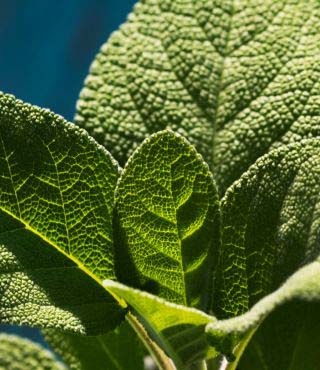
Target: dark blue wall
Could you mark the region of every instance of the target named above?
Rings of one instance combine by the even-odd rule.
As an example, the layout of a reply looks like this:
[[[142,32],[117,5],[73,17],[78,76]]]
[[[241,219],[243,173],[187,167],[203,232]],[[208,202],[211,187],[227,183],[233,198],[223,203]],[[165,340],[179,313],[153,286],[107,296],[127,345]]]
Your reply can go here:
[[[113,30],[117,29],[119,25],[125,21],[127,15],[133,7],[135,0],[12,0],[0,0],[0,90],[13,94],[19,98],[31,103],[48,108],[72,121],[76,101],[84,79],[88,71],[89,66],[94,56]],[[39,341],[41,338],[38,331],[34,329],[0,326],[0,331],[8,331],[17,333]]]

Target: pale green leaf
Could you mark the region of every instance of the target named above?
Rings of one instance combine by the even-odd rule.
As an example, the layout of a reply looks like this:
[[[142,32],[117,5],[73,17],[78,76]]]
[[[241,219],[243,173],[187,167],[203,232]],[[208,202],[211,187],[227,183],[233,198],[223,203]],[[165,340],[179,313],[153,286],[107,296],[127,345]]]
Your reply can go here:
[[[173,302],[207,310],[211,301],[214,264],[216,263],[216,253],[219,246],[219,204],[216,187],[207,165],[193,147],[186,140],[170,131],[164,131],[153,135],[144,142],[129,160],[121,175],[116,192],[116,207],[119,218],[123,247],[132,262],[138,276],[139,286],[149,287],[152,292]],[[129,258],[124,256],[119,260],[120,269],[124,269]],[[132,286],[132,280],[127,282]]]
[[[320,139],[311,139],[279,148],[271,152],[257,161],[227,192],[222,202],[222,245],[220,257],[220,265],[217,276],[214,305],[215,314],[221,318],[243,315],[226,322],[219,322],[216,327],[229,332],[229,337],[225,339],[230,348],[237,342],[237,332],[249,335],[251,330],[255,330],[262,320],[278,306],[290,300],[316,301],[320,299],[319,229],[320,156]],[[287,310],[287,318],[291,317],[291,327],[300,330],[299,325],[303,319],[303,311],[296,310],[291,313]],[[283,347],[286,348],[286,330],[277,333],[278,343],[283,341]],[[218,334],[216,332],[216,341],[219,345],[224,346]],[[316,338],[309,329],[309,342]],[[265,323],[264,332],[271,331]],[[290,369],[290,367],[282,366],[281,370]],[[283,350],[279,345],[279,353]],[[284,285],[283,284],[292,275]]]
[[[118,167],[109,154],[82,130],[50,112],[24,103],[8,95],[0,94],[0,101],[0,322],[46,327],[51,327],[93,334],[114,328],[123,316],[120,308],[114,300],[99,283],[104,278],[114,278],[112,219],[114,191],[118,175]]]
[[[181,133],[193,143],[215,171],[217,182],[222,193],[261,155],[281,144],[320,134],[320,71],[319,67],[320,49],[320,4],[318,0],[296,0],[292,1],[266,0],[141,0],[126,22],[103,47],[93,63],[78,103],[77,123],[84,127],[123,164],[138,144],[151,133],[168,128]]]
[[[49,351],[34,343],[27,339],[24,339],[14,335],[0,334],[0,370],[62,370],[66,368],[57,361]]]
[[[122,284],[107,279],[104,283],[107,289],[126,302],[133,313],[143,325],[151,337],[167,354],[174,362],[178,369],[184,369],[189,365],[202,359],[215,357],[217,354],[213,348],[208,345],[205,333],[205,328],[207,324],[215,321],[215,318],[195,309],[171,303],[145,292],[130,288]]]
[[[125,321],[117,328],[113,331],[101,336],[94,336],[88,337],[72,334],[68,334],[51,329],[45,331],[45,339],[61,357],[71,370],[139,370],[143,369],[143,351],[141,346],[135,333]]]

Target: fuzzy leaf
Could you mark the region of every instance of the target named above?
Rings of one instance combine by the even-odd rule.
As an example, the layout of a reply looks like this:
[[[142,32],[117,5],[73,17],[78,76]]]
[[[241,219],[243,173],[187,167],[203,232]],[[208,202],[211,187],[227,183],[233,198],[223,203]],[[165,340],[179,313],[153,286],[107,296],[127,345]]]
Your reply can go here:
[[[264,0],[224,0],[141,0],[124,25],[110,39],[103,47],[93,63],[78,103],[77,123],[84,127],[123,164],[140,142],[151,133],[168,128],[180,133],[190,140],[214,169],[217,182],[222,193],[258,158],[268,151],[282,144],[300,140],[320,133],[320,70],[319,66],[320,48],[320,5],[318,0],[296,0],[292,1]]]
[[[215,318],[195,309],[171,303],[145,292],[140,291],[107,279],[104,283],[107,289],[126,302],[129,306],[133,313],[144,326],[148,333],[173,361],[178,369],[184,369],[189,365],[202,359],[215,357],[217,354],[213,348],[209,346],[206,339],[205,330],[206,325],[215,321]]]
[[[92,334],[112,329],[123,317],[122,311],[114,300],[99,283],[104,278],[115,278],[114,267],[112,225],[113,195],[118,175],[118,167],[109,154],[83,131],[50,112],[24,103],[8,95],[0,94],[0,322],[57,328]]]
[[[117,328],[113,331],[101,336],[94,336],[88,337],[65,333],[50,329],[45,331],[45,339],[62,358],[71,370],[118,370],[122,369],[129,370],[138,370],[143,369],[143,351],[136,335],[127,323],[124,322]]]
[[[226,318],[233,316],[243,315],[226,322],[219,322],[216,327],[229,333],[229,344],[235,343],[232,338],[236,336],[237,332],[247,334],[254,329],[278,306],[292,300],[311,301],[320,302],[319,225],[320,206],[319,202],[320,182],[320,139],[311,139],[279,148],[271,152],[257,161],[227,192],[222,202],[222,245],[215,294],[215,312],[219,317]],[[304,314],[300,309],[295,312],[303,316],[295,317],[294,313],[286,313],[291,322],[291,327],[298,329]],[[277,334],[278,341],[286,347],[286,330]],[[309,331],[309,341],[320,339]],[[221,342],[220,334],[216,332],[216,341]],[[268,334],[269,329],[265,326],[263,330]],[[280,369],[291,369],[284,365]],[[279,345],[278,352],[282,351]]]
[[[32,342],[30,340],[24,339],[14,335],[0,334],[0,370],[62,370],[66,368],[56,360],[50,352],[39,345]]]
[[[121,175],[116,192],[116,204],[124,247],[137,272],[140,286],[148,287],[154,293],[176,303],[208,310],[211,299],[215,254],[219,245],[219,205],[216,187],[208,168],[194,148],[183,138],[169,131],[165,131],[155,134],[147,139],[131,157]],[[119,262],[121,269],[128,258],[123,257]],[[132,285],[132,280],[127,283]]]

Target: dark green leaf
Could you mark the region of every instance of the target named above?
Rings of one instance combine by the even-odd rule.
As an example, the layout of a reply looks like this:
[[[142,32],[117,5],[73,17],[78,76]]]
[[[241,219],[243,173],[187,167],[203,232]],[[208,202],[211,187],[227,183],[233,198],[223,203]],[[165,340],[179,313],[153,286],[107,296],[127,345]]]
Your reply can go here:
[[[72,334],[68,334],[54,330],[45,330],[45,338],[55,351],[60,355],[71,370],[139,370],[143,369],[143,351],[136,335],[127,323],[124,322],[117,328],[113,331],[101,336],[87,337]]]
[[[229,349],[229,354],[238,340],[251,335],[268,315],[277,307],[292,301],[315,302],[318,306],[320,298],[319,230],[320,156],[320,140],[310,139],[274,150],[256,162],[227,192],[222,202],[222,245],[218,278],[215,294],[215,312],[222,318],[237,317],[211,325],[209,331],[212,337],[212,343]],[[310,322],[303,323],[305,311],[285,309],[286,315],[292,323],[291,330],[301,330],[302,335],[306,336],[306,332],[302,329],[303,324],[310,328]],[[277,333],[278,353],[287,352],[286,365],[280,366],[282,370],[290,369],[290,360],[294,364],[293,354],[288,350],[286,329]],[[268,333],[275,329],[269,327],[268,320],[262,326],[266,341],[273,341]],[[296,348],[296,353],[303,351],[303,345],[319,339],[309,331],[309,341]],[[256,338],[262,338],[258,328]],[[313,309],[312,320],[318,311]],[[284,320],[281,325],[289,325]],[[224,333],[229,334],[223,340]],[[267,363],[273,369],[275,365]]]

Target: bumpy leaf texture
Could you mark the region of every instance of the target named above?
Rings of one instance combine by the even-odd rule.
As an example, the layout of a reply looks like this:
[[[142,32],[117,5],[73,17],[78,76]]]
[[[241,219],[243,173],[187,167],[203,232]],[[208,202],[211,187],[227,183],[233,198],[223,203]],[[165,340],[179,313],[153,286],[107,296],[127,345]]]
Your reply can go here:
[[[276,307],[284,306],[262,325],[253,339],[252,347],[260,345],[260,349],[251,350],[260,353],[266,363],[265,369],[276,369],[281,363],[283,369],[298,369],[301,364],[303,352],[310,353],[309,358],[313,365],[304,368],[309,370],[318,368],[318,351],[311,350],[320,345],[320,338],[317,332],[313,331],[311,321],[316,327],[319,319],[320,290],[319,286],[320,276],[319,220],[320,164],[320,141],[316,139],[309,139],[274,150],[257,161],[227,192],[222,202],[222,244],[215,303],[215,311],[220,317],[241,316],[211,325],[209,331],[217,341],[221,341],[222,333],[228,333],[231,337],[240,333],[245,334],[256,328]],[[279,347],[275,348],[275,336]],[[273,353],[278,353],[271,362]]]
[[[58,362],[49,351],[34,343],[29,340],[20,338],[20,337],[14,335],[0,334],[0,370],[7,370],[61,370],[66,369],[63,365]]]
[[[145,141],[131,157],[121,175],[116,192],[116,203],[123,243],[122,257],[119,262],[120,268],[124,270],[126,262],[130,259],[138,276],[139,283],[158,295],[176,303],[208,310],[211,303],[214,266],[218,263],[215,256],[219,246],[219,204],[216,186],[208,167],[194,148],[183,138],[169,131],[164,131],[153,135]]]
[[[151,133],[168,128],[178,132],[190,140],[213,168],[221,193],[263,154],[280,145],[320,134],[320,69],[319,65],[320,47],[320,4],[318,0],[242,0],[238,1],[228,0],[141,0],[124,25],[110,39],[103,47],[93,63],[78,103],[76,122],[85,128],[123,164],[141,141]]]
[[[123,315],[118,305],[99,283],[104,278],[114,278],[113,253],[112,218],[114,192],[118,175],[118,167],[109,154],[83,131],[50,112],[24,103],[8,95],[0,94],[0,101],[0,318],[0,322],[46,327],[52,327],[92,334],[111,329],[119,322]]]
[[[71,370],[121,370],[134,370],[143,369],[143,351],[137,336],[127,323],[124,322],[112,332],[99,336],[88,337],[71,334],[50,329],[45,331],[45,339],[61,357]]]

